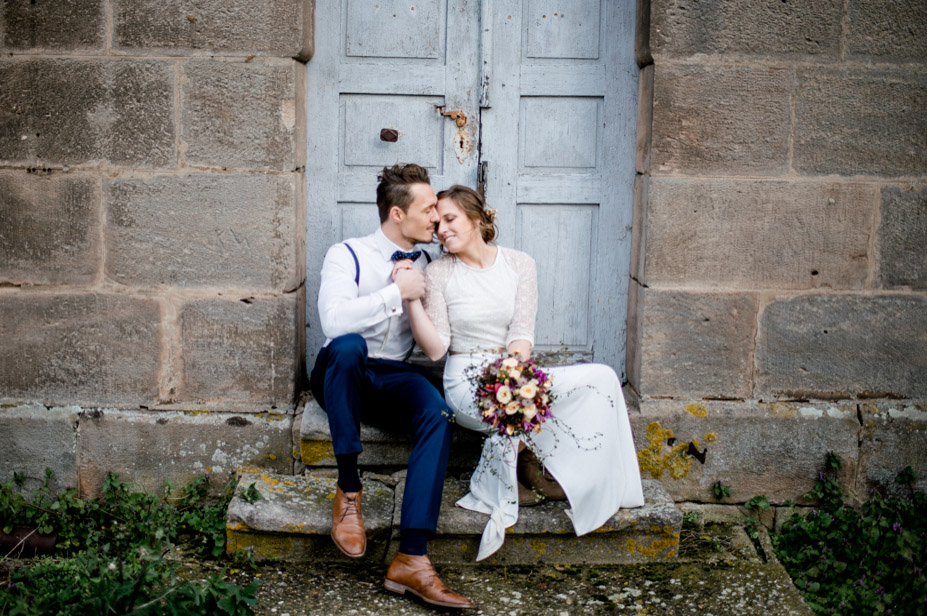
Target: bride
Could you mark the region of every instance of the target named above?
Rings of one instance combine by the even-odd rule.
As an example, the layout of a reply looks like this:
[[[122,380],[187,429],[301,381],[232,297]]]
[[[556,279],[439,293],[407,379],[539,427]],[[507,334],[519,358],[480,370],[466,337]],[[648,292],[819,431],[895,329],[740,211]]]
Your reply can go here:
[[[619,508],[638,507],[644,503],[636,454],[619,379],[610,367],[594,363],[548,369],[553,379],[552,418],[543,423],[541,433],[511,437],[495,434],[482,420],[474,398],[473,370],[509,352],[528,360],[532,351],[537,300],[537,281],[534,260],[525,253],[495,245],[494,210],[487,209],[480,194],[459,184],[438,194],[438,237],[448,254],[427,267],[425,298],[407,304],[413,335],[425,354],[434,361],[449,351],[444,373],[445,396],[460,426],[487,434],[480,461],[470,480],[470,492],[457,502],[458,506],[489,515],[476,560],[490,556],[502,546],[507,528],[517,523],[519,507],[536,503],[536,497],[519,479],[533,483],[537,491],[551,498],[567,498],[571,508],[568,512],[577,536],[600,528]],[[541,470],[532,453],[543,462],[545,474]]]

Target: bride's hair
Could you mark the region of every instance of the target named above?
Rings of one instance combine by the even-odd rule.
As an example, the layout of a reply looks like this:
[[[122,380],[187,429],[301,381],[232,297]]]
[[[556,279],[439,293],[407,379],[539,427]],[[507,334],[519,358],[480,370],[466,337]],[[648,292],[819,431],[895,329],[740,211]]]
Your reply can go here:
[[[483,197],[476,191],[468,187],[460,185],[455,185],[438,193],[437,199],[449,198],[462,209],[469,219],[477,223],[483,240],[488,243],[494,240],[498,234],[498,230],[494,222],[496,210],[491,208],[486,208]]]

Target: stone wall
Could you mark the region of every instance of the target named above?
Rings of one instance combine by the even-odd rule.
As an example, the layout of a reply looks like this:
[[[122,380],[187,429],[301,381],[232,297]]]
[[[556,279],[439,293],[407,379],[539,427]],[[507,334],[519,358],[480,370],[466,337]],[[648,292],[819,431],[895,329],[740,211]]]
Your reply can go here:
[[[641,424],[663,429],[676,424],[679,439],[694,440],[709,451],[707,463],[695,462],[701,483],[664,476],[677,499],[708,499],[712,481],[740,482],[740,498],[763,487],[749,461],[766,468],[780,459],[784,477],[802,468],[821,468],[825,449],[840,450],[854,470],[879,467],[881,475],[845,484],[866,489],[909,464],[927,476],[927,461],[913,454],[927,443],[927,393],[927,65],[927,32],[910,25],[927,23],[927,4],[888,1],[841,0],[777,2],[652,0],[639,2],[638,61],[641,66],[638,153],[630,297],[628,365],[630,383],[640,400]],[[730,401],[699,405],[707,417],[695,431],[689,429],[693,401]],[[802,415],[794,410],[816,400],[840,401],[828,407]],[[883,428],[908,446],[888,448],[884,437],[870,438]],[[789,492],[778,479],[769,488],[782,500]],[[769,408],[785,404],[792,412],[778,415]],[[775,455],[742,455],[759,447]],[[916,401],[908,406],[885,402],[894,398]],[[651,444],[645,435],[637,434],[639,445]],[[708,445],[705,433],[719,438]]]
[[[305,185],[305,62],[312,54],[313,2],[303,0],[12,0],[0,4],[0,395],[4,461],[40,476],[46,451],[69,461],[55,463],[62,484],[80,482],[83,494],[93,494],[106,470],[119,470],[149,487],[168,476],[180,480],[208,469],[225,476],[241,463],[291,471],[291,425],[304,375]]]

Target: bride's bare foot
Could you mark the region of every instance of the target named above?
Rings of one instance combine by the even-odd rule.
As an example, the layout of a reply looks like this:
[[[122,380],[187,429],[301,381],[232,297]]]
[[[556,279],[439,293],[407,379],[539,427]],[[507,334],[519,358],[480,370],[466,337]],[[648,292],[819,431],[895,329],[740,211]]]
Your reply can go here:
[[[523,483],[548,500],[566,500],[566,496],[562,488],[543,466],[538,458],[529,448],[519,454],[517,465],[517,474],[519,482]]]

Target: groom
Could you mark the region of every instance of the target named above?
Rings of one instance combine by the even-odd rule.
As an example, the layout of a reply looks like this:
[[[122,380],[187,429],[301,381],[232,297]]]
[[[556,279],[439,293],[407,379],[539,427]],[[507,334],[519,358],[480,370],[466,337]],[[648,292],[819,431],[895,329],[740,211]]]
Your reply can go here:
[[[421,298],[425,289],[424,268],[431,257],[414,245],[432,242],[434,229],[439,219],[436,209],[437,200],[425,168],[408,163],[381,170],[376,197],[381,227],[370,235],[334,245],[328,251],[323,262],[318,303],[322,329],[328,339],[318,355],[310,377],[312,393],[328,415],[338,473],[331,533],[336,546],[349,557],[358,558],[365,554],[366,542],[361,503],[362,488],[356,459],[362,450],[359,433],[361,420],[404,426],[416,436],[409,460],[401,515],[399,547],[386,575],[385,588],[403,595],[407,591],[434,605],[463,609],[474,607],[468,599],[444,587],[427,556],[427,540],[436,530],[450,441],[451,413],[441,394],[417,368],[405,362],[413,349],[413,338],[403,302]]]

